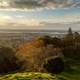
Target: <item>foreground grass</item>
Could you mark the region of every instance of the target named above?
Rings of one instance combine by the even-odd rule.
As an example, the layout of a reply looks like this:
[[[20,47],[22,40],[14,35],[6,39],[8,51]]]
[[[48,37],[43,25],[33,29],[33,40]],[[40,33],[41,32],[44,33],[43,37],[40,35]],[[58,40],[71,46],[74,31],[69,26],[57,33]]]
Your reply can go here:
[[[0,77],[0,80],[80,80],[80,68],[79,71],[77,67],[76,70],[67,70],[65,73],[65,71],[62,73],[56,76],[55,75],[53,76],[47,73],[38,73],[32,72],[18,73],[5,75]]]
[[[73,70],[72,72],[68,73],[70,72],[64,72],[56,76],[55,75],[53,76],[47,73],[38,73],[32,72],[18,73],[5,75],[0,77],[0,80],[80,80],[80,72],[79,71],[75,71],[75,73]]]
[[[10,74],[0,77],[0,80],[56,80],[58,79],[54,76],[49,75],[51,74],[43,73],[36,73],[33,72],[29,73],[20,73]]]
[[[64,78],[60,80],[80,80],[80,61],[76,60],[78,61],[76,61],[72,59],[71,59],[67,61],[69,62],[67,64],[71,65],[70,66],[69,68],[65,69],[63,73],[59,74],[58,77]]]
[[[63,70],[65,71],[60,74],[56,76],[54,74],[53,76],[47,73],[41,73],[37,72],[39,73],[31,72],[17,73],[5,75],[0,77],[0,80],[80,80],[80,62],[79,61],[69,60],[68,64],[70,64],[70,68],[69,68],[65,70]]]

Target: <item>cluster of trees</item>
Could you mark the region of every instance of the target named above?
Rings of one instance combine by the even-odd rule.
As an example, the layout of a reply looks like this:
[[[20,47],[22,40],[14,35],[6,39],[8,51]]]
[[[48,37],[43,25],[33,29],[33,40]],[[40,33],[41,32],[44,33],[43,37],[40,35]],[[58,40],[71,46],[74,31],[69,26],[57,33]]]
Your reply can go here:
[[[61,58],[57,56],[55,56],[45,59],[43,66],[44,70],[50,72],[48,73],[57,74],[63,71],[64,69],[64,60]]]
[[[69,58],[73,58],[75,60],[79,60],[80,56],[80,34],[76,32],[74,34],[71,29],[71,27],[68,32],[69,33],[64,36],[66,37],[61,38],[61,39],[57,37],[53,37],[47,36],[39,37],[35,39],[31,42],[25,44],[19,47],[19,48],[16,52],[14,49],[7,47],[0,47],[0,73],[5,73],[18,70],[21,71],[47,71],[52,73],[56,73],[57,74],[59,72],[63,71],[64,67],[64,61],[63,59],[64,57]]]
[[[73,33],[70,27],[68,33],[68,35],[67,33],[63,39],[63,41],[64,47],[71,46],[75,46],[80,45],[80,34],[77,32],[75,32]]]
[[[15,50],[11,49],[13,48],[7,47],[2,46],[1,48],[0,46],[0,73],[5,74],[3,73],[8,73],[13,71],[13,72],[17,70],[18,68],[19,70],[19,65],[16,63],[17,59],[15,56],[16,52],[15,54]]]
[[[30,70],[35,71],[41,71],[43,68],[43,63],[45,59],[50,57],[55,56],[63,57],[63,55],[61,49],[57,47],[58,48],[54,47],[51,43],[49,45],[48,41],[49,42],[47,39],[47,37],[45,41],[45,37],[40,37],[42,38],[38,38],[32,42],[29,43],[24,45],[21,47],[20,48],[18,52],[17,51],[16,55],[19,61],[19,65],[20,63],[22,66],[21,68],[23,69],[21,70],[32,71]],[[21,64],[23,63],[23,65]]]
[[[63,38],[63,46],[64,44],[63,49],[63,53],[66,58],[70,58],[76,60],[80,60],[80,34],[78,32],[74,32],[74,34],[71,29],[72,28],[70,28],[67,35]]]

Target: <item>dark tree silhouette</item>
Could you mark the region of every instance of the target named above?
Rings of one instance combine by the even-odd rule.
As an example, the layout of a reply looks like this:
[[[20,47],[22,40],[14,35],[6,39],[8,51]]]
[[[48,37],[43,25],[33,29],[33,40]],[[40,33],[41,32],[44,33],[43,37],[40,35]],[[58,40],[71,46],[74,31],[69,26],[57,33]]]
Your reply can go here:
[[[52,38],[52,39],[51,43],[56,47],[63,47],[63,44],[61,39],[56,37]]]
[[[21,46],[18,51],[17,50],[16,56],[18,59],[18,63],[22,66],[21,69],[22,70],[31,71],[35,70],[33,71],[41,71],[42,69],[42,65],[45,59],[52,56],[58,56],[62,57],[63,56],[62,51],[60,48],[54,48],[53,45],[45,43],[48,42],[49,42],[49,38],[50,37],[46,36],[47,39],[44,40],[43,37],[39,37],[37,38],[33,41],[29,43],[27,43]],[[23,62],[23,66],[22,64]]]
[[[71,28],[69,28],[68,32],[63,39],[63,42],[64,46],[73,46],[75,44],[74,39],[74,35]]]
[[[43,66],[45,70],[46,69],[49,73],[56,74],[61,73],[63,71],[64,67],[64,60],[63,62],[62,58],[58,57],[53,57],[51,58],[50,58],[45,61]]]
[[[66,59],[67,58],[68,58],[76,60],[80,60],[80,45],[76,45],[74,46],[70,46],[66,47],[63,49],[63,53]]]
[[[47,36],[42,36],[37,38],[38,41],[41,40],[43,41],[45,46],[48,46],[46,45],[51,44],[52,40],[52,38],[51,37],[46,35]]]
[[[7,47],[1,47],[0,50],[0,73],[6,73],[14,71],[17,69],[18,69],[18,65],[16,63],[15,51],[11,48]]]

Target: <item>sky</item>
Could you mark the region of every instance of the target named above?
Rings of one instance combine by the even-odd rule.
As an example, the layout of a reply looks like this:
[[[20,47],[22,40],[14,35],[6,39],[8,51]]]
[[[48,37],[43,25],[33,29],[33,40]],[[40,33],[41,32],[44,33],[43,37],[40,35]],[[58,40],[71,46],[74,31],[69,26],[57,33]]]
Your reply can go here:
[[[51,29],[55,30],[53,29],[63,30],[68,29],[70,27],[74,30],[80,30],[80,0],[0,0],[0,29],[46,29],[53,30]]]

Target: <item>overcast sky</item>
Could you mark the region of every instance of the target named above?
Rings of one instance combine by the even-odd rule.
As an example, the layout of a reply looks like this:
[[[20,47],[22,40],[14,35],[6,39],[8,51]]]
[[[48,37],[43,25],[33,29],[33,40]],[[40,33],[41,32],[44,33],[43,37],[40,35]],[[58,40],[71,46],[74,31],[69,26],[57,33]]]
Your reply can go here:
[[[0,29],[57,29],[61,30],[62,29],[69,29],[67,28],[71,27],[75,30],[80,30],[80,0],[0,0]]]

